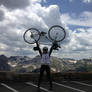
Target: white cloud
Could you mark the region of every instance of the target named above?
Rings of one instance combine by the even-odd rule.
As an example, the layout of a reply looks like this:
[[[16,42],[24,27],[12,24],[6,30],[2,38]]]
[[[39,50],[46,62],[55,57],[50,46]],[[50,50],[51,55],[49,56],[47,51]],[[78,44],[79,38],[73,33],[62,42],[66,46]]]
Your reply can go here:
[[[2,51],[7,49],[8,47],[6,44],[0,43],[0,50]]]
[[[19,8],[15,7],[14,6],[14,10],[11,6],[12,11],[11,12],[10,7],[6,7],[3,3],[4,6],[0,6],[1,13],[0,16],[2,17],[0,23],[0,54],[13,55],[28,55],[33,56],[34,54],[38,55],[32,50],[34,45],[29,45],[24,42],[23,38],[23,34],[25,30],[31,27],[35,27],[41,31],[45,31],[47,32],[49,28],[53,25],[57,24],[62,26],[62,21],[63,19],[65,23],[66,24],[75,25],[79,25],[92,27],[92,13],[90,12],[84,12],[76,19],[77,18],[73,18],[68,14],[63,14],[62,17],[58,6],[56,5],[51,5],[47,7],[44,7],[40,5],[41,0],[37,1],[39,0],[30,0],[29,6],[28,4],[25,8],[21,6],[23,8],[17,7]],[[89,49],[91,49],[92,43],[91,39],[92,35],[91,36],[92,32],[91,31],[92,29],[86,29],[88,30],[82,29],[78,29],[72,32],[72,30],[67,29],[67,38],[62,44],[62,52],[61,49],[57,55],[60,56],[59,54],[66,55],[66,58],[70,54],[75,57],[77,57],[81,54],[77,53],[73,52],[75,51],[86,51]],[[68,51],[69,51],[69,53],[65,53]],[[92,55],[90,53],[87,55]],[[66,25],[63,25],[64,26],[66,27]],[[40,46],[43,47],[44,45]],[[58,52],[53,52],[56,53]],[[77,33],[78,32],[80,33]]]
[[[92,3],[92,0],[79,0],[86,4]],[[75,0],[69,0],[69,2],[73,2]]]
[[[42,0],[46,3],[48,1],[46,0]]]
[[[86,11],[82,13],[78,16],[77,16],[74,14],[69,15],[68,13],[62,14],[61,16],[61,20],[63,20],[66,24],[75,25],[83,26],[88,27],[92,27],[92,12],[91,12]],[[74,16],[71,16],[72,15]]]
[[[91,41],[92,34],[92,30],[91,32],[92,28],[86,29],[78,28],[80,29],[76,29],[76,30],[72,32],[71,36],[71,40],[70,45],[71,50],[82,51],[89,50],[87,49],[92,49],[92,39]],[[72,49],[72,47],[73,47],[73,48]]]
[[[92,3],[92,0],[81,0],[85,3]]]
[[[66,46],[62,47],[62,51],[58,53],[61,54],[62,57],[70,57],[78,59],[81,58],[92,58],[92,28],[85,29],[81,28],[79,28],[77,29],[72,32],[71,31],[70,39],[71,39],[68,45],[64,45]]]
[[[8,47],[3,47],[6,49],[1,52],[0,53],[2,54],[6,52],[6,55],[8,52],[8,55],[18,55],[20,54],[25,55],[29,55],[32,52],[33,54],[33,50],[32,50],[33,46],[28,47],[26,46],[30,46],[24,42],[23,39],[23,35],[24,31],[31,27],[34,27],[40,30],[41,31],[45,31],[47,32],[50,27],[55,24],[63,25],[62,24],[60,18],[60,14],[59,9],[57,5],[51,5],[48,7],[42,7],[40,3],[36,0],[35,1],[33,0],[34,1],[31,0],[30,6],[28,6],[24,9],[19,9],[16,7],[14,7],[14,10],[10,11],[10,7],[2,6],[0,6],[0,8],[4,14],[4,18],[2,16],[1,20],[3,18],[3,21],[0,22],[0,43],[5,45]],[[0,52],[1,50],[3,48],[0,48]],[[6,5],[6,2],[2,2],[5,3]],[[31,52],[30,51],[29,49],[31,49]]]

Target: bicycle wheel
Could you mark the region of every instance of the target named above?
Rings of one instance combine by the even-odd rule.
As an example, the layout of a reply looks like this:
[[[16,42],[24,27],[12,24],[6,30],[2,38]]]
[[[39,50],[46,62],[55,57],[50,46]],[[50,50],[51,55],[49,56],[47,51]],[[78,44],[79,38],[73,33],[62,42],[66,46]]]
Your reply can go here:
[[[28,44],[33,44],[40,39],[40,33],[38,29],[34,28],[29,28],[31,29],[26,30],[23,36],[25,42],[30,43]]]
[[[58,25],[55,25],[53,26],[49,29],[48,34],[49,38],[53,41],[59,42],[64,40],[66,36],[66,33],[64,28]]]

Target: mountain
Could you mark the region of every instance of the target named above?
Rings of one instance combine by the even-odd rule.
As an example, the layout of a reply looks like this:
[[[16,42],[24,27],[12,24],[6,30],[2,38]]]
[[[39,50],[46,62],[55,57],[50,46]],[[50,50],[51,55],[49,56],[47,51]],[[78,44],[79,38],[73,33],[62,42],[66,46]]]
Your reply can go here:
[[[12,67],[12,71],[19,72],[34,72],[32,71],[36,72],[34,71],[39,71],[40,65],[41,67],[41,63],[40,60],[41,62],[41,57],[39,56],[33,57],[35,58],[30,58],[26,56],[27,57],[23,56],[11,56],[8,60],[9,65]],[[56,57],[52,57],[50,58],[51,64],[51,71],[54,72],[59,72],[63,71],[74,70],[75,68],[75,63],[71,62],[67,59],[63,60],[65,59],[61,59]]]
[[[40,66],[41,66],[41,62],[39,61],[41,61],[41,57],[39,56],[35,56],[37,57],[32,58],[25,56],[13,56],[7,57],[4,55],[0,55],[0,71],[9,71],[21,73],[28,72],[39,72]],[[51,71],[54,72],[78,72],[85,71],[85,70],[89,72],[92,72],[92,59],[88,59],[76,60],[69,58],[61,58],[63,59],[55,57],[51,56],[53,57],[50,57],[51,67]]]
[[[4,55],[0,55],[0,71],[10,71],[10,66],[8,64],[8,58]]]

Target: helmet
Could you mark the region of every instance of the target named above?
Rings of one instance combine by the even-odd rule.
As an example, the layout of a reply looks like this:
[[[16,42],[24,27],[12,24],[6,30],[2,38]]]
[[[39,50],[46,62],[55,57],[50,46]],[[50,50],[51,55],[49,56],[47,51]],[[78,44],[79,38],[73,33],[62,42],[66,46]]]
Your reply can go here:
[[[47,51],[48,49],[48,47],[43,47],[43,50]]]

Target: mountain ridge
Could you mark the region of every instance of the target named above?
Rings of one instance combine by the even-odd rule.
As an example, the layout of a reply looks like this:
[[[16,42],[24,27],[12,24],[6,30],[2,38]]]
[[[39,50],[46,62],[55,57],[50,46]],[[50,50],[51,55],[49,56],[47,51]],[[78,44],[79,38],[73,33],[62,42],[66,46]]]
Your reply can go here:
[[[0,70],[3,71],[11,71],[21,73],[27,72],[31,72],[40,71],[37,69],[40,69],[41,63],[41,57],[38,55],[33,58],[32,58],[25,56],[13,56],[7,57],[4,55],[0,55]],[[51,66],[50,64],[51,68],[51,71],[54,72],[66,72],[73,71],[77,72],[76,71],[80,72],[81,71],[86,71],[84,70],[88,71],[92,71],[92,59],[88,59],[76,60],[69,58],[62,58],[62,59],[57,57],[51,56],[50,58]]]

